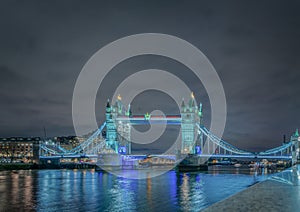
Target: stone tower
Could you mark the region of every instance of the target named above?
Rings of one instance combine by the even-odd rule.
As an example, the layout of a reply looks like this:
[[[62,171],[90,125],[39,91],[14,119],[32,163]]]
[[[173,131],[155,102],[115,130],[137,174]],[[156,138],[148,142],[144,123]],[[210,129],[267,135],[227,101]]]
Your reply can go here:
[[[199,152],[199,147],[201,150],[201,145],[199,146],[196,141],[197,139],[197,129],[195,124],[197,123],[201,125],[202,111],[202,107],[201,103],[200,106],[199,110],[198,108],[195,101],[193,93],[192,92],[191,98],[188,103],[189,104],[185,104],[184,100],[182,100],[181,109],[181,116],[182,120],[181,125],[181,132],[182,136],[181,151],[182,154],[195,154]]]
[[[291,135],[292,148],[291,146],[292,156],[292,164],[296,164],[298,163],[299,165],[300,161],[300,153],[299,155],[300,149],[300,138],[298,130],[298,128],[292,136]]]

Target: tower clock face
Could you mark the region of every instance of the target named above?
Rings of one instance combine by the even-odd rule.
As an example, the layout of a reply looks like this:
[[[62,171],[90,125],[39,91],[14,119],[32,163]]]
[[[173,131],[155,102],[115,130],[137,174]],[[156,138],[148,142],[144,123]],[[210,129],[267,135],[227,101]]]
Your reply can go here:
[[[298,141],[300,141],[300,135],[298,138]]]

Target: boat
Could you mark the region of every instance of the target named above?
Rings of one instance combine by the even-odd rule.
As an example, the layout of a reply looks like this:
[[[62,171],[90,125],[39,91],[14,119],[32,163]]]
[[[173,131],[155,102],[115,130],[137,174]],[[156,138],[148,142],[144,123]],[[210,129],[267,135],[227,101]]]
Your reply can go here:
[[[242,166],[242,164],[238,163],[237,163],[233,165],[235,166],[233,167],[238,168]]]

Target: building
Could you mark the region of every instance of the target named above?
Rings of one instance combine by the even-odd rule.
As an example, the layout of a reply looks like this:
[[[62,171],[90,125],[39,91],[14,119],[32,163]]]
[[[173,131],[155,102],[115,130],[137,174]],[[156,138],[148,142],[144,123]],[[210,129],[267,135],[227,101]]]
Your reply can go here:
[[[39,157],[39,148],[40,138],[38,137],[22,138],[24,137],[11,137],[9,138],[0,138],[0,162],[23,162],[27,163],[29,162],[38,163]]]
[[[86,140],[84,137],[74,136],[62,136],[58,137],[54,137],[53,139],[49,139],[52,140],[56,145],[60,145],[63,148],[67,150],[70,150],[76,147]]]

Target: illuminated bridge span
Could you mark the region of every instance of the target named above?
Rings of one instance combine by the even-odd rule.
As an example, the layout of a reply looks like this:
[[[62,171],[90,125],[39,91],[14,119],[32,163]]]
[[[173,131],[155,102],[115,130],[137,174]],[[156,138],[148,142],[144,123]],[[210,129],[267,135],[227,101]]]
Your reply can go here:
[[[202,157],[207,157],[250,158],[283,159],[291,160],[295,163],[300,161],[299,151],[300,147],[300,138],[298,130],[292,135],[290,141],[280,146],[266,151],[255,153],[243,150],[236,147],[216,136],[203,126],[202,121],[203,117],[202,104],[198,107],[193,97],[187,102],[182,101],[180,114],[161,116],[148,114],[140,115],[132,115],[130,104],[127,108],[123,105],[119,96],[114,105],[110,105],[108,100],[106,107],[106,121],[88,138],[78,146],[71,150],[67,150],[57,145],[45,142],[40,145],[41,153],[41,157],[75,157],[79,155],[94,156],[96,157],[98,154],[113,153],[124,155],[128,157],[134,157],[131,153],[131,127],[134,125],[155,124],[180,125],[181,144],[178,145],[170,157],[174,158],[176,154],[193,154]]]

